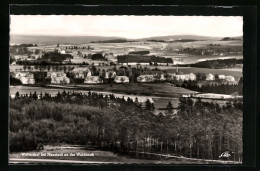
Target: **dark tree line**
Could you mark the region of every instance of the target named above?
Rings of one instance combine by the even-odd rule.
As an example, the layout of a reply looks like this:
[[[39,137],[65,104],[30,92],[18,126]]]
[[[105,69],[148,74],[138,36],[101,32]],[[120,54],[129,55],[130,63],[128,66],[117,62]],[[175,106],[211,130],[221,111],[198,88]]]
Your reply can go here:
[[[113,39],[111,40],[96,41],[92,41],[89,43],[122,43],[129,42],[125,39]]]
[[[125,63],[136,62],[143,63],[141,62],[146,63],[154,62],[161,63],[173,63],[173,62],[172,58],[168,58],[153,56],[155,55],[151,56],[141,56],[133,55],[135,56],[131,55],[118,55],[117,58],[118,63]]]
[[[65,48],[66,50],[71,49],[71,50],[75,49],[73,50],[78,49],[88,49],[86,50],[94,49],[89,46],[85,47],[87,46],[66,46]]]
[[[205,103],[198,100],[195,104],[192,100],[185,98],[180,98],[179,112],[176,117],[158,115],[154,115],[151,111],[144,109],[138,105],[138,99],[133,100],[129,99],[117,98],[112,95],[108,96],[92,93],[85,94],[62,92],[53,97],[46,93],[40,95],[40,100],[35,93],[26,96],[22,96],[16,93],[16,98],[10,100],[10,151],[21,151],[34,150],[38,143],[48,144],[55,143],[82,144],[87,146],[91,144],[101,148],[106,148],[120,153],[129,154],[133,154],[137,157],[143,157],[143,152],[165,153],[197,158],[212,159],[218,159],[218,157],[223,151],[227,150],[234,151],[234,156],[229,160],[242,160],[242,111],[240,102],[228,103],[222,107],[216,104],[210,103]]]
[[[196,82],[197,81],[184,81],[181,85],[181,87],[195,91],[206,93],[210,93],[225,94],[231,94],[236,93],[240,95],[243,95],[243,77],[241,77],[241,78],[238,83],[239,84],[208,84],[199,86]]]
[[[233,58],[235,59],[225,59],[211,60],[200,62],[194,64],[190,64],[191,67],[208,68],[220,69],[221,68],[228,68],[233,67],[237,64],[243,64],[243,59],[237,59]]]
[[[150,54],[150,51],[132,51],[134,52],[129,52],[129,55],[146,55]]]
[[[100,53],[95,54],[91,55],[91,59],[94,60],[102,60],[107,61],[107,59]]]
[[[48,52],[43,54],[40,60],[52,62],[62,62],[66,59],[72,59],[73,57],[72,55],[68,54],[61,54],[56,51],[54,52]]]

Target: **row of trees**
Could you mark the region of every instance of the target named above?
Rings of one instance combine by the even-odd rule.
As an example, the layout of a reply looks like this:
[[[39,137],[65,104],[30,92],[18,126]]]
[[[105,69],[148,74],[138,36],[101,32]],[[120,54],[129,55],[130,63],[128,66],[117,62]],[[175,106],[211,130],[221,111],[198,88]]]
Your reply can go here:
[[[23,71],[30,71],[39,70],[40,72],[43,71],[61,71],[65,72],[65,73],[74,69],[76,67],[71,66],[59,65],[36,65],[33,67],[29,65],[24,65],[23,67]]]
[[[71,50],[76,49],[84,49],[90,50],[94,49],[89,46],[85,47],[87,46],[66,46],[65,48],[66,50],[71,49]],[[57,47],[58,47],[58,46],[57,45]]]
[[[194,64],[190,64],[191,67],[208,68],[212,68],[216,69],[223,68],[228,68],[236,66],[236,64],[243,64],[243,59],[238,59],[234,58],[232,59],[226,59],[212,60],[200,62]]]
[[[102,60],[107,61],[107,59],[100,53],[95,54],[91,55],[91,59],[94,60]]]
[[[173,62],[172,58],[158,57],[153,55],[151,56],[143,56],[133,55],[135,56],[131,55],[118,55],[117,58],[118,63],[128,63],[132,62],[147,63],[153,62],[162,63],[173,63]]]
[[[179,49],[178,53],[181,54],[186,53],[184,54],[199,55],[213,55],[218,56],[222,53],[223,57],[225,55],[237,55],[242,54],[243,50],[243,46],[220,46],[220,44],[216,45],[218,44],[212,45],[214,44],[209,44],[209,49],[201,48],[187,48]]]
[[[199,92],[210,93],[227,94],[233,94],[235,93],[239,95],[243,95],[243,77],[241,77],[238,83],[239,84],[208,84],[199,86],[196,81],[184,81],[181,85],[181,87],[195,91]]]
[[[128,55],[146,55],[150,54],[150,51],[133,51],[128,53],[130,54]]]
[[[141,107],[137,103],[130,99],[125,100],[111,96],[103,96],[96,94],[90,93],[86,95],[78,94],[69,94],[65,92],[59,93],[54,97],[45,94],[38,100],[36,93],[26,97],[21,97],[18,93],[16,98],[10,100],[10,151],[19,151],[34,150],[39,142],[44,144],[59,143],[79,144],[86,145],[92,144],[101,148],[105,148],[126,154],[133,153],[138,157],[143,157],[139,152],[149,152],[175,154],[191,157],[209,159],[218,159],[218,156],[225,150],[229,150],[234,152],[233,160],[242,160],[242,110],[233,103],[228,103],[221,108],[219,105],[211,103],[205,103],[198,100],[195,104],[192,100],[185,98],[180,98],[179,112],[176,117],[172,118],[171,116],[155,115],[151,111]]]
[[[45,61],[54,62],[62,62],[66,59],[72,59],[73,57],[72,55],[68,54],[61,54],[56,51],[52,52],[47,52],[42,55],[41,60]]]
[[[109,40],[97,41],[92,41],[89,43],[121,43],[130,42],[130,43],[134,41],[128,41],[125,39],[111,39],[113,40]]]

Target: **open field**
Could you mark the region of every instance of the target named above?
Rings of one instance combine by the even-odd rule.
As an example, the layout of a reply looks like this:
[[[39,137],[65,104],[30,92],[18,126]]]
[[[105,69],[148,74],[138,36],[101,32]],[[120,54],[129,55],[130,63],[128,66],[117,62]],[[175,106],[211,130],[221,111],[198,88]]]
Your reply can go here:
[[[19,91],[19,94],[28,94],[36,92],[38,94],[48,92],[51,96],[55,96],[59,91],[60,93],[64,90],[68,92],[79,92],[85,94],[87,94],[89,90],[96,93],[106,95],[114,94],[115,97],[127,99],[128,98],[132,99],[134,102],[137,97],[138,102],[144,102],[148,99],[154,104],[155,108],[165,108],[170,101],[173,105],[173,107],[177,108],[179,104],[179,98],[181,94],[185,94],[194,93],[194,91],[189,90],[179,87],[173,87],[167,84],[135,84],[127,85],[119,84],[115,85],[115,83],[111,88],[110,85],[78,85],[77,87],[71,86],[72,87],[66,86],[58,86],[50,88],[46,87],[45,88],[39,87],[15,86],[10,86],[10,95],[12,98],[15,97],[15,93]]]
[[[209,44],[218,44],[221,46],[216,46],[220,48],[223,46],[227,47],[230,46],[242,46],[243,42],[242,40],[236,40],[224,41],[208,40],[204,40],[202,41],[198,41],[182,42],[177,42],[169,43],[166,49],[169,50],[172,48],[208,48],[209,46]]]
[[[131,94],[150,95],[155,96],[170,97],[174,97],[179,96],[182,94],[190,94],[195,92],[190,90],[189,90],[179,87],[175,87],[171,85],[164,83],[156,83],[152,84],[146,83],[141,84],[137,83],[131,83],[127,84],[123,84],[99,85],[92,86],[87,85],[77,86],[79,87],[83,87],[91,90],[102,91],[114,92],[121,93]]]
[[[119,93],[131,95],[141,95],[150,96],[171,97],[178,97],[183,94],[190,94],[195,92],[190,90],[189,90],[179,87],[175,87],[165,83],[156,83],[152,84],[146,83],[142,84],[134,83],[130,83],[128,84],[108,84],[90,85],[86,85],[68,86],[62,86],[48,85],[50,86],[44,88],[40,87],[15,86],[10,86],[10,95],[13,95],[18,91],[23,94],[32,92],[32,94],[35,90],[37,94],[46,92],[55,95],[60,91],[61,92],[64,90],[84,92],[93,91],[105,92],[110,93]]]
[[[182,42],[154,42],[142,40],[135,42],[113,43],[93,43],[85,42],[87,43],[65,44],[60,44],[58,48],[56,44],[47,44],[49,45],[40,44],[36,47],[30,47],[27,49],[40,49],[46,51],[52,51],[56,49],[61,49],[65,50],[66,47],[72,46],[76,45],[80,49],[69,49],[70,53],[75,57],[77,57],[78,50],[84,55],[92,54],[97,53],[113,53],[115,60],[117,55],[125,55],[133,51],[143,51],[147,50],[151,53],[149,55],[163,56],[164,57],[172,58],[175,63],[184,64],[188,64],[195,63],[198,61],[203,61],[204,59],[208,60],[222,58],[243,58],[242,54],[234,56],[231,54],[227,56],[226,55],[222,56],[216,55],[217,56],[196,55],[188,54],[184,52],[178,52],[181,50],[187,48],[193,49],[218,50],[230,48],[231,49],[236,49],[242,52],[241,50],[243,45],[243,41],[241,40],[220,41],[215,39],[213,40],[205,40]],[[79,59],[73,60],[72,59],[73,63],[86,62],[82,57],[82,60]],[[82,47],[90,47],[90,49],[86,48],[82,50]]]

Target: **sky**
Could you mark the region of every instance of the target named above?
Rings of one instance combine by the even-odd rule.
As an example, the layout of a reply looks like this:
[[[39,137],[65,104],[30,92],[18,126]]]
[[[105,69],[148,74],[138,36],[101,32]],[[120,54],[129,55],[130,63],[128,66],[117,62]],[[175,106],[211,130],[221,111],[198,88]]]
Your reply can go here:
[[[27,35],[37,35],[60,36],[91,36],[122,37],[131,39],[142,38],[157,36],[180,35],[194,35],[216,37],[222,37],[243,36],[243,17],[239,16],[115,16],[95,16],[85,15],[86,16],[75,15],[11,15],[10,28],[10,34]]]

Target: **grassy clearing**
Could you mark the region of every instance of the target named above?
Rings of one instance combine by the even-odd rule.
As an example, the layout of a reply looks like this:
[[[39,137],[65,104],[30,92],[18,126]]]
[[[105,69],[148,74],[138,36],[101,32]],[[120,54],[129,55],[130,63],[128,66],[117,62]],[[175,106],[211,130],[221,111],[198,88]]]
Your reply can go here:
[[[166,97],[177,97],[181,95],[179,94],[187,94],[194,93],[194,91],[189,90],[179,87],[175,87],[165,83],[131,83],[127,84],[114,84],[90,85],[83,85],[79,87],[84,87],[87,89],[98,91],[103,91],[119,93],[131,94],[148,95]]]
[[[194,93],[194,91],[179,87],[175,87],[165,83],[143,83],[141,84],[137,83],[131,83],[127,84],[111,84],[89,85],[77,85],[76,87],[72,86],[67,87],[65,86],[62,88],[54,88],[54,86],[53,86],[49,88],[36,87],[18,86],[10,86],[10,95],[14,95],[18,90],[20,94],[26,94],[34,93],[35,90],[37,94],[46,92],[52,94],[57,94],[58,91],[62,92],[63,90],[70,91],[98,91],[116,93],[131,94],[140,95],[168,97],[178,97],[182,94],[187,94]],[[67,88],[72,87],[71,90]]]

